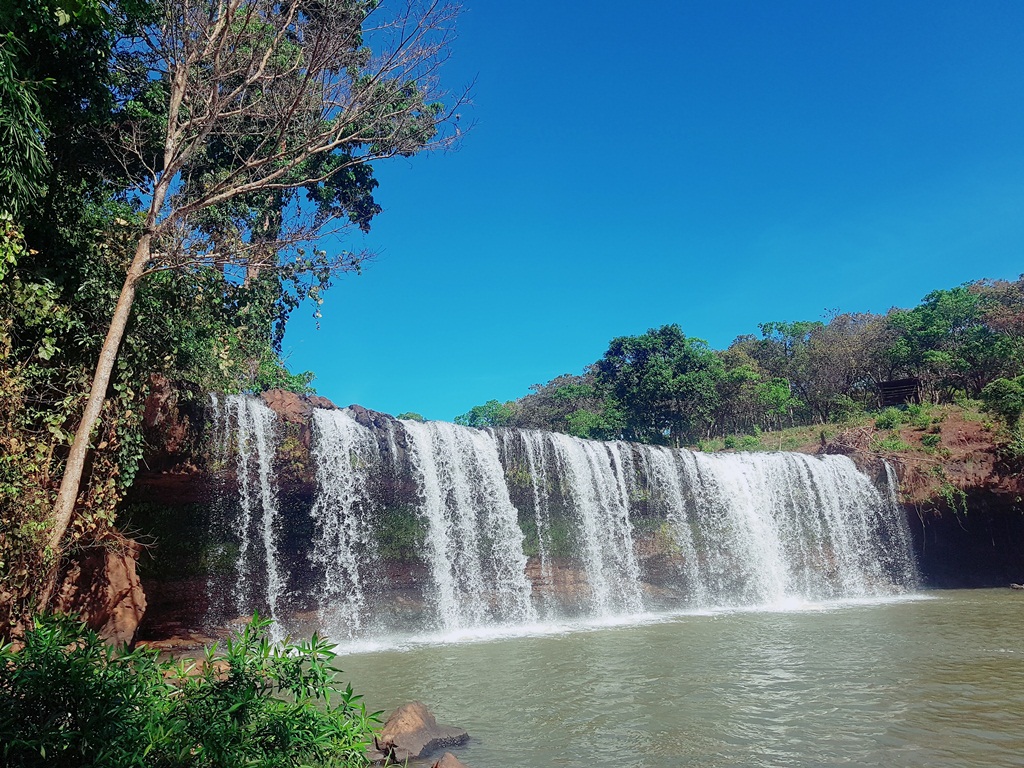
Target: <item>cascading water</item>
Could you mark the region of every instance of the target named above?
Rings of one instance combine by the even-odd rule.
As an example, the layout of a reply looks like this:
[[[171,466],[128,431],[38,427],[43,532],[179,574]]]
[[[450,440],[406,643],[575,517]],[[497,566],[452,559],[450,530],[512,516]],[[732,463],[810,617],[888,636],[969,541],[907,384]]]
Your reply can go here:
[[[238,490],[236,603],[244,610],[263,599],[275,618],[287,590],[293,613],[315,616],[320,629],[337,638],[422,630],[449,631],[585,617],[618,617],[654,610],[766,605],[892,595],[912,589],[917,582],[906,524],[895,501],[895,479],[890,470],[882,491],[846,457],[775,453],[708,454],[621,442],[599,442],[532,430],[478,430],[441,422],[400,421],[358,410],[315,410],[311,441],[317,488],[307,506],[280,513],[270,470],[275,430],[272,413],[256,398],[230,397],[214,402],[223,426],[223,444],[234,447]],[[277,529],[311,532],[291,535],[288,555],[279,554]]]
[[[525,574],[527,559],[523,552],[523,535],[518,523],[518,512],[510,500],[494,434],[441,422],[420,423],[408,420],[402,423],[410,439],[411,461],[420,487],[421,513],[427,524],[427,544],[438,621],[445,630],[479,625],[489,621],[524,622],[535,618]]]
[[[318,447],[314,457],[317,488],[312,514],[318,530],[311,557],[323,570],[323,586],[318,596],[320,625],[333,637],[350,637],[358,634],[367,618],[367,597],[364,585],[378,564],[371,522],[373,516],[369,468],[377,466],[380,460],[377,438],[371,430],[357,423],[347,411],[316,410],[313,417],[314,439]]]
[[[239,549],[236,558],[232,607],[239,612],[248,612],[262,603],[264,612],[273,620],[272,635],[277,639],[284,637],[278,620],[278,610],[286,585],[286,576],[279,561],[276,529],[279,524],[277,489],[273,472],[273,463],[276,445],[276,416],[261,400],[241,395],[226,395],[222,400],[214,395],[212,401],[217,427],[217,448],[222,451],[221,458],[233,469],[238,493],[238,512],[233,524],[227,522]]]
[[[556,458],[555,463],[566,484],[571,508],[577,518],[594,612],[599,614],[634,613],[642,610],[640,572],[634,548],[629,513],[629,494],[625,474],[631,462],[629,455],[631,446],[623,443],[601,443],[576,439],[560,434],[550,434],[549,438]]]

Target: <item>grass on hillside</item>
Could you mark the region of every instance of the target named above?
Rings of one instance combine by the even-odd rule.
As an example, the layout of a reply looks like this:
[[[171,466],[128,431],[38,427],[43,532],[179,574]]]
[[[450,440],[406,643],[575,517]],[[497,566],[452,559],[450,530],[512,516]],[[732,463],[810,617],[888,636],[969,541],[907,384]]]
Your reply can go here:
[[[953,425],[962,430],[962,424],[976,425],[972,432],[980,431],[993,434],[990,441],[995,442],[996,430],[992,417],[982,411],[980,401],[965,400],[954,404],[936,405],[926,404],[892,407],[853,415],[841,421],[790,427],[781,430],[729,436],[701,441],[694,447],[703,452],[734,451],[784,451],[815,452],[824,444],[845,433],[860,432],[867,437],[867,450],[880,454],[905,453],[942,457],[945,446],[942,436]]]

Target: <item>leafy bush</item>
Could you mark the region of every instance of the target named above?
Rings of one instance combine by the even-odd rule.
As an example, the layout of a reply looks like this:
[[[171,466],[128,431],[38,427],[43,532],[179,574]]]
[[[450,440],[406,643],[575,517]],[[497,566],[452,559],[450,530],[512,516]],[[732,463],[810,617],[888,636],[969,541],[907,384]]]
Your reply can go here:
[[[898,408],[892,407],[888,407],[881,411],[876,418],[875,423],[876,428],[889,430],[893,429],[906,422],[906,414]]]
[[[931,408],[930,404],[923,403],[921,404],[912,404],[907,407],[907,419],[911,426],[917,429],[924,430],[928,428],[932,422]]]
[[[255,617],[240,635],[210,649],[202,663],[162,662],[154,651],[113,649],[75,619],[48,615],[36,620],[19,651],[9,644],[0,648],[0,763],[15,768],[32,766],[81,767],[230,768],[234,766],[363,766],[375,715],[368,715],[351,688],[339,689],[328,643],[315,636],[306,643],[274,645],[268,639],[269,621]]]
[[[838,394],[832,398],[832,404],[833,408],[830,421],[837,423],[841,423],[851,419],[860,415],[864,412],[864,408],[863,404],[855,400],[846,394]]]
[[[941,434],[929,433],[921,436],[921,444],[927,449],[935,449],[941,444]]]
[[[724,448],[732,450],[736,449],[738,446],[738,438],[734,435],[727,435],[724,439]]]
[[[999,452],[1002,458],[1010,461],[1019,462],[1024,459],[1024,431],[1017,429],[1011,432],[1009,440],[999,448]]]
[[[1024,375],[1013,379],[1000,378],[993,381],[982,389],[981,395],[984,405],[984,410],[997,416],[1005,422],[1008,427],[1012,428],[1019,422],[1024,411]]]
[[[900,438],[898,431],[894,431],[884,438],[876,438],[871,441],[871,449],[876,452],[900,452],[909,450],[910,446]]]
[[[760,450],[763,448],[760,437],[757,435],[745,435],[741,438],[739,446],[741,450],[750,451]]]

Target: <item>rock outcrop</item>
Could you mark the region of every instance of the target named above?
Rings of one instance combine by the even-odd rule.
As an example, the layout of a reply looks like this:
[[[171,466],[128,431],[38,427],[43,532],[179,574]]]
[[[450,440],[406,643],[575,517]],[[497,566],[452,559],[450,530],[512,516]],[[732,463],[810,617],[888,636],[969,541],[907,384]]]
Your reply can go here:
[[[380,734],[375,740],[376,750],[370,753],[370,759],[377,762],[388,760],[398,763],[427,756],[438,749],[463,744],[468,740],[469,736],[465,730],[455,727],[438,725],[434,716],[423,703],[415,701],[397,708],[388,718]],[[461,765],[456,761],[455,765]]]
[[[86,550],[71,562],[62,581],[55,604],[56,611],[67,613],[78,613],[88,626],[109,642],[115,644],[132,643],[146,609],[146,599],[136,568],[140,547],[134,542],[123,540],[108,548],[97,548]]]
[[[958,409],[949,408],[939,414],[928,429],[904,423],[892,431],[867,425],[843,431],[823,443],[817,452],[845,454],[879,482],[885,482],[885,461],[898,475],[900,488],[898,497],[907,518],[923,586],[938,588],[998,587],[1024,578],[1024,471],[1020,458],[1010,459],[1001,448],[992,427]],[[885,449],[884,437],[898,437],[902,450]],[[925,436],[932,438],[930,449],[923,444]]]

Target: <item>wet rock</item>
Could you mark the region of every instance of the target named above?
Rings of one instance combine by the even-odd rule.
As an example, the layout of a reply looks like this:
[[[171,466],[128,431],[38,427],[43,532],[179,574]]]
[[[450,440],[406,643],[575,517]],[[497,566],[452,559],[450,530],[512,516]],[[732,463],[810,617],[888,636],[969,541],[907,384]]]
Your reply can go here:
[[[370,753],[370,759],[378,762],[387,759],[399,763],[412,759],[423,757],[440,748],[461,745],[470,738],[465,730],[449,726],[438,725],[434,716],[423,703],[416,701],[399,707],[388,718],[380,734],[375,740],[375,750]]]
[[[312,415],[314,406],[305,398],[295,393],[280,389],[273,389],[262,393],[261,397],[265,404],[283,421],[303,425],[307,425]]]
[[[124,541],[116,549],[97,548],[83,551],[72,563],[62,581],[55,606],[56,610],[63,613],[78,613],[87,625],[107,641],[115,644],[132,643],[146,609],[146,599],[136,568],[140,547],[135,542]]]
[[[316,395],[311,395],[307,397],[308,402],[315,408],[329,410],[339,410],[339,407],[330,400],[328,398]]]
[[[387,414],[371,410],[356,404],[351,404],[348,409],[354,419],[362,425],[372,429],[386,429],[391,423],[395,422],[395,418]]]
[[[450,752],[445,752],[441,758],[430,767],[433,768],[470,768],[468,766],[457,758]]]

